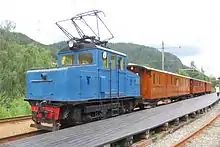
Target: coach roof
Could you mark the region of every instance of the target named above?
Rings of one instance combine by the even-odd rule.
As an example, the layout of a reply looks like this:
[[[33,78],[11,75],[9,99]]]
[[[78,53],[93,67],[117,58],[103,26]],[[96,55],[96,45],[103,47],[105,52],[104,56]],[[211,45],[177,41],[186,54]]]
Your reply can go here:
[[[186,76],[185,76],[178,74],[166,71],[164,71],[157,69],[149,67],[142,65],[140,65],[132,63],[128,63],[128,66],[138,67],[143,68],[149,70],[155,71],[168,74],[177,76],[181,77],[195,80],[208,83],[212,83],[207,81],[206,81],[194,78]]]

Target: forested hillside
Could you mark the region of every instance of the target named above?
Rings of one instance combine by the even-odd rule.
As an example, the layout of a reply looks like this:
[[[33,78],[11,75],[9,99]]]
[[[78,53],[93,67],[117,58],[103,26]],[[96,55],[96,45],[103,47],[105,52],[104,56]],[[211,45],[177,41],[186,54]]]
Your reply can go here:
[[[128,58],[128,62],[129,62],[146,65],[157,69],[161,69],[161,63],[162,65],[161,58],[161,52],[155,48],[131,43],[109,43],[108,46],[109,47],[114,50],[122,52],[127,54]],[[188,67],[182,64],[181,60],[176,56],[170,53],[165,52],[165,70],[168,71],[177,73],[199,79],[211,81],[215,84],[215,77],[210,77],[206,75],[205,76],[205,71],[202,69],[198,69],[195,64],[192,60],[190,67]],[[45,45],[35,41],[27,36],[23,34],[19,33],[13,33],[16,37],[14,40],[17,42],[28,44],[35,44],[51,51],[52,58],[53,62],[56,62],[57,56],[57,52],[68,44],[64,41],[63,41],[48,45]],[[188,69],[186,70],[183,69]]]

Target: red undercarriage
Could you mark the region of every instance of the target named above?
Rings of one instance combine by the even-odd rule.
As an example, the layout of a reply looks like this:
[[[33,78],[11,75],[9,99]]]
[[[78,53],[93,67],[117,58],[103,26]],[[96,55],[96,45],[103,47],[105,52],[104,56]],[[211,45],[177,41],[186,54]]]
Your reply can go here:
[[[60,108],[58,107],[51,107],[43,106],[40,108],[44,110],[45,113],[46,111],[45,118],[50,119],[58,120],[59,116]],[[35,112],[37,112],[38,108],[38,106],[31,106],[31,110]],[[42,113],[38,113],[36,117],[38,118],[42,118],[43,116],[43,114]],[[53,115],[54,113],[54,117],[53,119]]]

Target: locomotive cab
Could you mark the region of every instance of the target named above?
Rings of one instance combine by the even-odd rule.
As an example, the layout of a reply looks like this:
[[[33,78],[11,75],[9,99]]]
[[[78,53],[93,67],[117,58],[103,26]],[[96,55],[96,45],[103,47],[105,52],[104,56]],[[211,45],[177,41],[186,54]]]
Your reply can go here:
[[[72,48],[68,47],[61,50],[58,54],[58,67],[62,68],[63,67],[69,67],[69,70],[73,70],[77,68],[77,71],[74,72],[76,77],[73,79],[77,79],[81,80],[77,82],[75,81],[71,82],[76,84],[81,85],[79,91],[74,90],[80,94],[76,95],[77,99],[85,99],[89,98],[92,99],[107,98],[116,97],[114,98],[123,97],[129,95],[137,96],[139,93],[139,89],[135,87],[139,84],[139,77],[132,73],[126,69],[127,61],[126,54],[93,44],[82,44],[78,45],[82,48]],[[90,88],[91,92],[87,91],[87,92],[83,90],[88,90]],[[69,79],[73,78],[70,75]]]

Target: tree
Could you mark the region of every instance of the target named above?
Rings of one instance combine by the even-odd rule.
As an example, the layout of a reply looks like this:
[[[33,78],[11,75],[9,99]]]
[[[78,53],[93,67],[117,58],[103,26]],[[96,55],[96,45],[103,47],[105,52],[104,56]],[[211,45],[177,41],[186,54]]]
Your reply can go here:
[[[23,98],[25,91],[25,72],[31,68],[36,67],[41,67],[50,66],[52,65],[52,61],[51,56],[49,51],[41,47],[34,44],[28,44],[24,45],[16,43],[17,42],[12,41],[13,33],[9,32],[15,29],[15,25],[13,23],[6,21],[5,25],[1,25],[0,31],[0,74],[1,72],[0,81],[0,103],[3,104],[7,104],[11,102],[16,96],[22,96]]]
[[[16,23],[12,21],[8,20],[5,20],[5,21],[1,23],[0,28],[4,30],[4,31],[8,31],[9,32],[14,31],[16,27]]]
[[[190,64],[191,68],[195,70],[196,70],[196,66],[194,61],[191,61]]]
[[[201,67],[201,71],[204,75],[205,72],[203,68],[204,67]]]
[[[189,76],[189,74],[185,71],[183,69],[179,69],[178,72],[178,74],[185,76]]]
[[[217,78],[212,75],[210,75],[209,78],[209,82],[213,83],[212,84],[212,90],[215,91],[215,88],[217,84]]]

